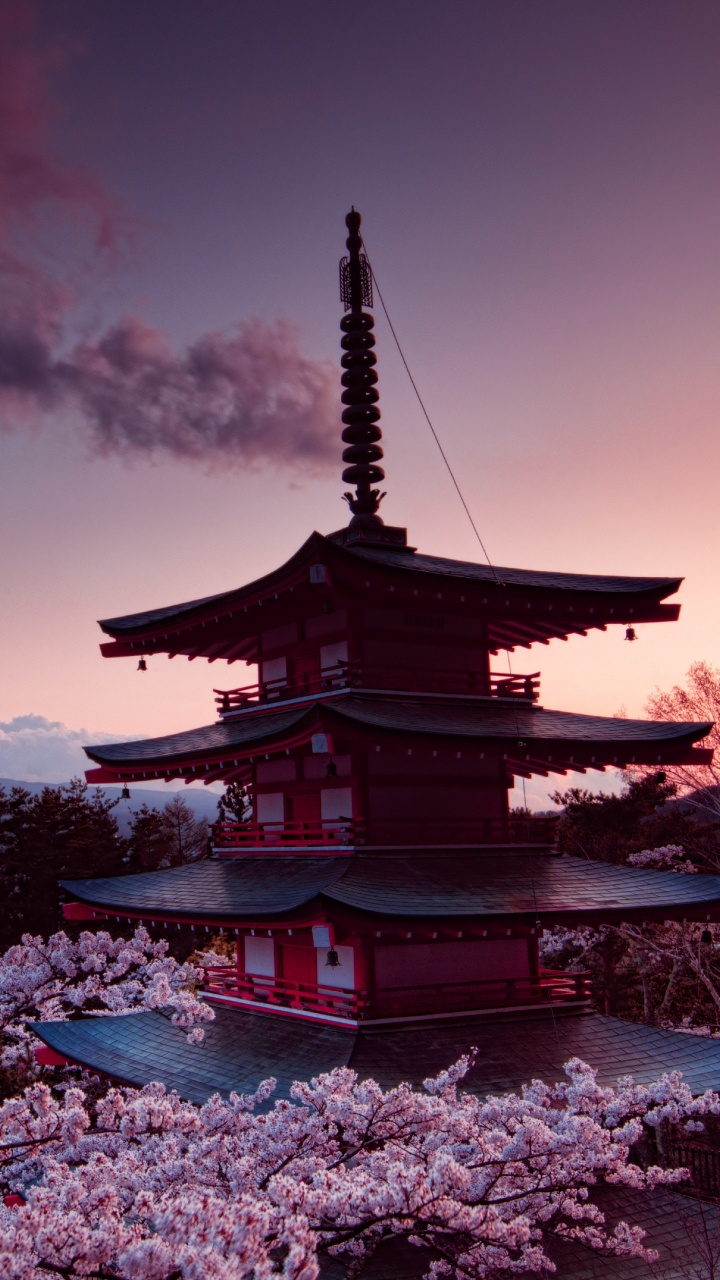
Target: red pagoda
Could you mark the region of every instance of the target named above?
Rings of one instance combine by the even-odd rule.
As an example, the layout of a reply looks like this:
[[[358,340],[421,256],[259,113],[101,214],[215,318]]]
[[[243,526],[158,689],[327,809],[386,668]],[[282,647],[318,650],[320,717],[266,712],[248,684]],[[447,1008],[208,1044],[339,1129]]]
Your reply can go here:
[[[516,778],[609,767],[706,763],[712,753],[699,746],[710,725],[615,719],[549,710],[539,703],[539,674],[503,671],[505,654],[570,635],[677,619],[679,579],[594,576],[512,569],[438,558],[409,547],[405,529],[384,524],[379,514],[383,471],[370,274],[354,209],[346,218],[348,256],[341,262],[343,442],[350,524],[329,536],[315,533],[275,572],[226,593],[102,622],[105,656],[144,660],[157,653],[256,665],[257,683],[216,691],[217,718],[212,724],[166,737],[87,748],[92,784],[179,779],[243,783],[253,802],[249,821],[216,825],[209,857],[195,864],[146,874],[68,882],[70,918],[146,922],[153,931],[191,925],[201,937],[225,929],[236,939],[236,964],[208,970],[206,994],[218,1014],[202,1046],[193,1046],[159,1014],[41,1024],[38,1033],[56,1052],[131,1084],[160,1079],[194,1101],[219,1091],[251,1089],[271,1074],[285,1090],[291,1081],[343,1064],[387,1082],[423,1079],[473,1044],[481,1049],[467,1085],[478,1090],[512,1088],[535,1074],[554,1079],[570,1055],[584,1056],[610,1080],[627,1071],[648,1080],[664,1069],[680,1068],[697,1089],[720,1085],[720,1045],[591,1013],[584,976],[542,970],[538,955],[538,933],[550,925],[674,919],[720,921],[720,876],[682,876],[588,862],[554,852],[552,819],[511,815],[507,796]]]

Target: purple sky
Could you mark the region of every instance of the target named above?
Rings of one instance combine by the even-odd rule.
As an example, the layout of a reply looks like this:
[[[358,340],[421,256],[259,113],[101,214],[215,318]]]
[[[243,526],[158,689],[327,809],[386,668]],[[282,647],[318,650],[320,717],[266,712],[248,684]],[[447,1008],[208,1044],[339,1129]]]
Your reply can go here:
[[[101,661],[95,619],[228,589],[277,565],[315,528],[328,532],[346,521],[340,477],[337,260],[344,250],[344,215],[353,202],[362,212],[367,245],[401,342],[495,563],[594,572],[687,575],[678,625],[643,629],[635,646],[614,632],[515,655],[515,670],[543,668],[543,704],[591,712],[640,714],[649,691],[680,681],[693,658],[718,663],[717,518],[720,284],[720,9],[714,1],[449,0],[366,0],[365,5],[201,0],[43,0],[39,6],[0,0],[0,263],[1,647],[0,774],[12,773],[14,718],[38,716],[93,735],[161,734],[213,719],[211,688],[243,683],[245,668],[155,659],[143,678],[130,663]],[[380,314],[378,348],[388,492],[384,519],[407,525],[412,543],[435,554],[482,559],[419,411]]]

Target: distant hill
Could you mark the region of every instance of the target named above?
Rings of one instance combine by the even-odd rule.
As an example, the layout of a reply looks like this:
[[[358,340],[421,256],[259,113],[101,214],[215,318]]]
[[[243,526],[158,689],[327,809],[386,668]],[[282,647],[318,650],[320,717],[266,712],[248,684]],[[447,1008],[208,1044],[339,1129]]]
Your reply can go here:
[[[121,834],[126,835],[129,829],[132,813],[145,803],[150,807],[160,809],[176,794],[180,794],[197,817],[213,822],[217,815],[218,794],[204,789],[200,790],[193,787],[186,787],[181,790],[161,789],[148,789],[130,786],[131,800],[120,800],[121,786],[88,787],[88,791],[102,791],[109,799],[117,799],[119,803],[114,811],[117,819]],[[21,787],[33,794],[39,794],[46,787],[56,787],[68,784],[60,783],[30,782],[14,779],[0,778],[0,787],[10,790],[13,786]]]

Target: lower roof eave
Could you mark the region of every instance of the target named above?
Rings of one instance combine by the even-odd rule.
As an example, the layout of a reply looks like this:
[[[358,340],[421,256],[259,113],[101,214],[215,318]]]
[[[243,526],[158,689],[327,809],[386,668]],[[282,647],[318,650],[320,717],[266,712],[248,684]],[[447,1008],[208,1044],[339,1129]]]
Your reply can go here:
[[[158,1079],[187,1099],[201,1104],[214,1093],[253,1092],[263,1078],[276,1077],[279,1096],[288,1096],[292,1083],[341,1066],[356,1070],[360,1078],[373,1077],[386,1089],[404,1080],[416,1086],[453,1063],[474,1044],[479,1052],[464,1084],[473,1094],[504,1093],[538,1077],[549,1082],[563,1078],[563,1063],[576,1056],[597,1068],[601,1084],[613,1084],[626,1073],[647,1084],[667,1071],[681,1070],[694,1094],[720,1087],[720,1042],[586,1013],[558,1017],[547,1013],[490,1019],[481,1016],[419,1026],[362,1028],[331,1026],[280,1018],[273,1014],[216,1006],[214,1022],[207,1025],[204,1044],[189,1045],[185,1034],[159,1013],[28,1024],[45,1044],[71,1061],[136,1088]]]
[[[379,917],[375,910],[350,909],[334,901],[319,901],[314,911],[301,913],[258,914],[137,912],[85,903],[77,899],[88,913],[69,913],[66,918],[100,923],[125,922],[166,927],[189,927],[193,930],[240,932],[255,930],[271,933],[297,932],[328,921],[342,922],[346,931],[345,935],[414,935],[417,942],[432,929],[458,934],[485,931],[493,933],[516,928],[530,933],[557,926],[569,927],[672,922],[720,923],[720,902],[690,904],[684,903],[660,908],[640,905],[632,908],[580,908],[576,905],[561,909],[537,908],[521,912],[513,911],[488,913],[404,915],[385,914]]]

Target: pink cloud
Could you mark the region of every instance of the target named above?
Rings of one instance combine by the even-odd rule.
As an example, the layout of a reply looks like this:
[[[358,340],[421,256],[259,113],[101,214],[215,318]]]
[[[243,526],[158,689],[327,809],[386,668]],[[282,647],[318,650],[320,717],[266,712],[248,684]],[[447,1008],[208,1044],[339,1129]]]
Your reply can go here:
[[[66,67],[72,51],[42,38],[36,5],[27,0],[10,0],[5,4],[0,39],[0,285],[4,295],[0,324],[0,428],[10,430],[41,421],[49,410],[71,408],[100,454],[168,455],[205,464],[282,462],[319,472],[334,459],[339,410],[332,367],[301,354],[296,331],[284,322],[243,321],[224,333],[206,333],[175,354],[164,335],[137,318],[126,317],[96,338],[73,343],[71,333],[80,306],[128,236],[131,222],[88,170],[66,164],[50,143],[50,127],[58,111],[52,78]],[[69,270],[57,228],[69,228],[85,247]]]
[[[333,425],[338,416],[332,365],[307,358],[299,349],[294,329],[282,321],[271,324],[256,320],[240,323],[231,332],[203,334],[180,355],[173,354],[163,334],[130,317],[120,322],[97,341],[77,347],[70,361],[59,362],[50,373],[57,388],[78,407],[92,430],[94,442],[102,453],[161,453],[208,464],[237,461],[256,463],[273,458],[318,471],[338,454]]]

